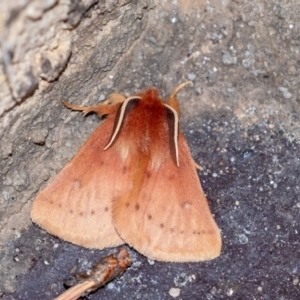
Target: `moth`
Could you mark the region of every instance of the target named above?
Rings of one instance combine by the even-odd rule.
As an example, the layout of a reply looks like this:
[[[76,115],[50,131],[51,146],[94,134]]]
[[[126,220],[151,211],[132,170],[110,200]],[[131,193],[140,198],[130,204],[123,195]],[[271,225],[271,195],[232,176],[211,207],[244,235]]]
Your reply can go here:
[[[186,262],[209,260],[220,256],[221,240],[220,231],[212,216],[198,177],[195,164],[186,141],[179,128],[179,116],[180,110],[176,95],[180,89],[191,82],[185,82],[174,89],[166,103],[160,99],[156,88],[150,88],[136,95],[127,98],[121,94],[112,94],[107,100],[96,106],[83,107],[64,102],[65,106],[73,110],[82,111],[85,115],[93,111],[100,116],[107,116],[106,120],[95,130],[72,160],[61,170],[57,176],[37,197],[32,206],[31,217],[34,222],[53,235],[72,243],[89,248],[101,249],[120,245],[126,243],[148,258],[161,261]]]

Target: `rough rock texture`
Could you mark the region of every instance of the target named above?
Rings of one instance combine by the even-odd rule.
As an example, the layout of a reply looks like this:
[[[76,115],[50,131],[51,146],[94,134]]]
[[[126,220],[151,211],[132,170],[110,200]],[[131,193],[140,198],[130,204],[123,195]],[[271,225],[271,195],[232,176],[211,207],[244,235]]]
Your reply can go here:
[[[2,62],[0,66],[0,136],[1,140],[0,155],[0,262],[0,298],[5,299],[52,299],[64,290],[62,282],[76,264],[82,267],[109,253],[109,250],[94,251],[71,245],[51,236],[31,223],[29,216],[31,203],[37,194],[73,156],[100,121],[94,116],[85,118],[64,108],[60,99],[79,104],[94,104],[116,91],[131,95],[148,86],[157,86],[165,97],[177,84],[190,79],[195,85],[181,91],[179,96],[182,110],[181,126],[190,145],[194,158],[204,169],[199,175],[217,222],[222,230],[223,245],[222,256],[210,262],[180,264],[152,262],[130,249],[135,263],[122,277],[91,295],[90,299],[247,299],[300,299],[300,246],[299,237],[300,183],[299,60],[300,44],[299,1],[255,0],[141,1],[90,1],[28,0],[9,1],[1,0],[0,35]]]

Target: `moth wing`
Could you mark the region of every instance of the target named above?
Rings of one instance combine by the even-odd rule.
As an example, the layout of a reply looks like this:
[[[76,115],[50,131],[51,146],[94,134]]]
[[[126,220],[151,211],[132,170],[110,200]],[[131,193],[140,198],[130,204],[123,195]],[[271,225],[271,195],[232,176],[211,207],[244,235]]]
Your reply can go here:
[[[188,146],[182,134],[179,134],[179,154],[180,164],[178,168],[171,158],[167,159],[157,171],[151,169],[151,158],[148,164],[144,177],[140,182],[139,186],[134,186],[131,191],[113,201],[113,215],[115,227],[124,241],[146,256],[155,260],[181,262],[210,260],[220,255],[221,247],[221,238],[219,229],[212,216],[205,196],[200,184]]]
[[[110,137],[113,127],[113,119],[109,118],[97,128],[75,156],[60,172],[54,180],[38,195],[33,204],[31,212],[31,217],[34,222],[50,233],[65,240],[84,247],[101,249],[107,247],[116,246],[124,243],[116,231],[113,224],[112,217],[112,199],[130,188],[131,184],[128,175],[129,166],[121,162],[119,154],[112,148],[105,151],[103,149]]]

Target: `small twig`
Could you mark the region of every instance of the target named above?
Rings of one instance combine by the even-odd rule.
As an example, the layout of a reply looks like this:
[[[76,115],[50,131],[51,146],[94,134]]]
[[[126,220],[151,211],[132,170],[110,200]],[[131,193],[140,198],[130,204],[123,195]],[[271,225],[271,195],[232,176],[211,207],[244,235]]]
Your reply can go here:
[[[70,288],[62,294],[56,298],[54,299],[57,300],[75,300],[77,299],[88,290],[92,288],[95,284],[95,282],[93,281],[84,281],[84,282],[77,284],[74,286]]]
[[[72,275],[72,276],[68,281],[72,287],[53,300],[75,300],[82,296],[84,296],[104,285],[115,278],[122,275],[125,270],[130,266],[132,261],[126,248],[122,248],[115,253],[101,259],[94,265],[90,269]]]

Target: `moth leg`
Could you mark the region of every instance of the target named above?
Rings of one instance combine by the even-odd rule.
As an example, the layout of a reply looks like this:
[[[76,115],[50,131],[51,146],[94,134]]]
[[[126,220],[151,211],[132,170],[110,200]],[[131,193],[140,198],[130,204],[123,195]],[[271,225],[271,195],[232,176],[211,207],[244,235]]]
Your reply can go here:
[[[174,89],[169,97],[168,102],[169,105],[176,110],[178,114],[180,113],[180,109],[178,101],[176,98],[176,94],[184,87],[187,85],[189,85],[193,83],[190,81],[188,81],[181,84]]]
[[[203,167],[201,165],[197,164],[198,163],[194,160],[193,159],[195,168],[201,171],[203,171]]]
[[[68,108],[72,110],[78,111],[82,111],[84,116],[91,112],[95,112],[96,113],[100,116],[107,115],[112,113],[116,111],[116,107],[105,104],[100,104],[93,106],[89,106],[87,107],[75,105],[69,103],[63,100],[63,104]]]
[[[65,106],[70,109],[77,111],[82,111],[84,115],[84,116],[91,112],[95,112],[96,113],[100,116],[111,114],[111,113],[116,112],[119,103],[122,103],[126,98],[124,95],[115,93],[109,96],[108,99],[99,104],[98,105],[85,107],[72,104],[69,103],[64,100],[62,101]]]

